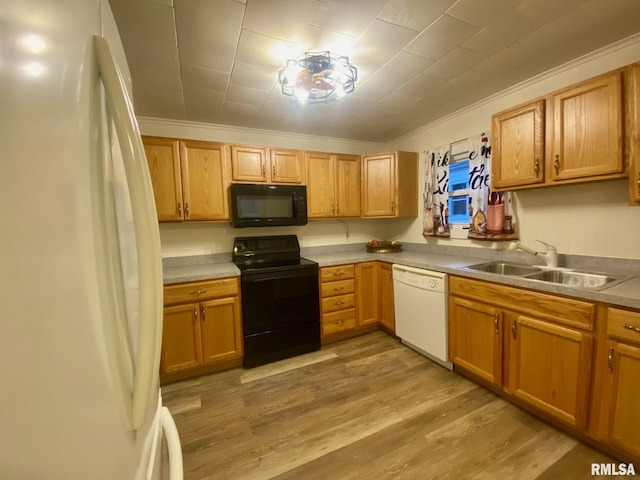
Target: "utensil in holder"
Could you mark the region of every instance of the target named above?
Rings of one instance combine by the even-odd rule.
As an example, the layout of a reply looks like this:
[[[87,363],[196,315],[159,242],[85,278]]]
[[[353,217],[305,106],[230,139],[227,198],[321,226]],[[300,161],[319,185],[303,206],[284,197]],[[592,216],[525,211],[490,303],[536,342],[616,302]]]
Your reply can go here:
[[[501,204],[488,205],[487,216],[487,233],[497,235],[503,233],[504,221],[504,203],[499,203]]]

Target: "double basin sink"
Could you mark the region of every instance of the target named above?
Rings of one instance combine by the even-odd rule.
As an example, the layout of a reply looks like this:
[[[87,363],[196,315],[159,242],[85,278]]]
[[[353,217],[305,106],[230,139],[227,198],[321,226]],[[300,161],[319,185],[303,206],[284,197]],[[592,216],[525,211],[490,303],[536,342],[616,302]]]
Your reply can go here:
[[[482,272],[506,276],[511,276],[534,280],[576,288],[592,290],[601,290],[612,286],[622,282],[630,278],[629,276],[589,272],[567,269],[547,267],[540,267],[493,261],[463,268],[466,270]]]

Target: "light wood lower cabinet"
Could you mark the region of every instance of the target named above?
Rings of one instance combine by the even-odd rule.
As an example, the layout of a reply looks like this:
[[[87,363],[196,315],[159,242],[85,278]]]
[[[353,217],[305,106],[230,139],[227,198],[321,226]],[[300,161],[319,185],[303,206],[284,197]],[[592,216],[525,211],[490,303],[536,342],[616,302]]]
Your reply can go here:
[[[378,305],[379,323],[389,331],[395,334],[395,322],[394,299],[393,283],[392,264],[382,262],[378,262],[378,288],[379,294]]]
[[[510,341],[508,363],[509,376],[506,383],[509,393],[572,426],[585,430],[587,425],[591,370],[593,336],[589,333],[516,313],[504,312],[504,322]]]
[[[600,358],[601,363],[599,371],[603,377],[603,389],[601,414],[602,440],[631,456],[636,461],[640,461],[640,313],[616,308],[607,308],[607,337],[604,354]]]
[[[377,262],[366,262],[364,263],[358,263],[356,269],[356,286],[357,308],[357,326],[361,327],[369,325],[374,325],[378,323],[378,300],[379,296],[378,283],[378,275]]]
[[[195,282],[169,286],[164,288],[164,323],[163,330],[160,374],[164,375],[216,364],[228,360],[241,359],[243,354],[241,311],[239,296],[239,285],[237,277],[203,282]],[[192,301],[184,303],[188,298]]]
[[[594,311],[591,303],[451,276],[450,281],[450,342],[451,360],[457,369],[465,370],[481,380],[499,388],[506,393],[534,407],[539,411],[577,429],[585,430],[587,425],[591,373],[592,369],[593,318],[585,317],[585,312]]]
[[[490,383],[496,385],[502,385],[502,344],[500,312],[497,307],[457,297],[451,297],[449,309],[451,322],[449,330],[450,340],[450,358],[453,363],[466,369]]]

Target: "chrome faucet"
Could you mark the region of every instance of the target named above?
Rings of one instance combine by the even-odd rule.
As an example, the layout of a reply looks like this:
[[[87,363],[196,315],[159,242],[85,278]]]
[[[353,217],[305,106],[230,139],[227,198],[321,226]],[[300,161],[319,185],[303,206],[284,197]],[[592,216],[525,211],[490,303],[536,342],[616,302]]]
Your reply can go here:
[[[557,251],[556,247],[540,240],[536,240],[537,242],[542,243],[545,247],[545,252],[537,251],[523,245],[519,242],[511,242],[508,248],[510,250],[515,250],[519,249],[534,255],[542,257],[548,267],[558,267]]]

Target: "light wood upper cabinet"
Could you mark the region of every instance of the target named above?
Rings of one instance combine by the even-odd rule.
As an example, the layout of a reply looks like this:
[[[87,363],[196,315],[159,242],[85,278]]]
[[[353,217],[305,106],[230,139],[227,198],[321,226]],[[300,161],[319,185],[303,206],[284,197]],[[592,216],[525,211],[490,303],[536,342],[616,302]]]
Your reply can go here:
[[[304,159],[303,152],[298,150],[278,149],[273,148],[269,150],[270,155],[271,173],[271,182],[276,183],[303,184],[305,179],[304,164]]]
[[[493,115],[492,120],[492,132],[491,185],[494,190],[510,190],[624,177],[627,173],[625,158],[633,158],[625,153],[625,145],[630,145],[629,136],[632,132],[630,118],[633,114],[629,103],[631,87],[623,94],[623,83],[628,86],[633,77],[629,69],[619,69],[552,93],[545,97]],[[623,81],[624,74],[629,81]]]
[[[558,181],[620,173],[624,171],[623,152],[623,113],[621,71],[600,76],[554,94],[552,98],[553,108],[553,156],[547,159],[547,169],[551,180]]]
[[[362,187],[363,217],[394,217],[417,216],[418,210],[418,153],[399,151],[375,155],[365,155],[362,159],[363,174],[362,179]]]
[[[174,139],[155,137],[142,137],[153,189],[157,213],[159,221],[178,221],[183,220],[183,201],[180,158],[179,141]]]
[[[159,221],[230,220],[227,189],[229,183],[228,162],[223,145],[219,143],[143,136],[142,138],[149,167]]]
[[[227,167],[223,145],[214,143],[187,140],[180,142],[180,156],[181,160],[184,206],[184,220],[229,220],[229,204],[227,192],[229,181],[227,174]]]
[[[302,152],[297,150],[235,145],[230,145],[232,178],[233,182],[270,183],[304,184],[304,157]]]
[[[630,66],[628,70],[627,95],[628,100],[626,113],[627,123],[627,149],[629,162],[629,189],[630,203],[636,205],[640,205],[640,62]]]
[[[492,145],[491,168],[491,180],[493,189],[535,184],[544,182],[544,100],[539,100],[492,116]]]
[[[508,388],[511,394],[531,404],[568,424],[581,429],[586,429],[590,387],[593,336],[588,333],[535,318],[522,315],[505,313],[505,326],[508,330],[511,340],[509,352],[509,371]]]
[[[361,211],[360,204],[360,186],[361,182],[360,169],[360,157],[356,155],[338,154],[333,154],[321,152],[306,152],[307,176],[308,218],[317,218],[354,217],[360,216]]]
[[[449,336],[450,358],[453,363],[461,366],[494,385],[502,385],[502,344],[501,313],[496,307],[479,302],[451,296],[449,307],[450,315]]]
[[[395,321],[394,298],[393,281],[392,264],[380,262],[378,262],[378,269],[377,273],[378,279],[378,291],[379,295],[378,300],[378,307],[379,323],[390,331],[395,333]]]

